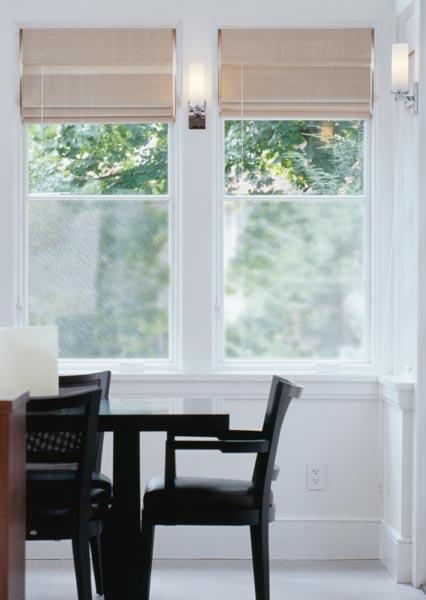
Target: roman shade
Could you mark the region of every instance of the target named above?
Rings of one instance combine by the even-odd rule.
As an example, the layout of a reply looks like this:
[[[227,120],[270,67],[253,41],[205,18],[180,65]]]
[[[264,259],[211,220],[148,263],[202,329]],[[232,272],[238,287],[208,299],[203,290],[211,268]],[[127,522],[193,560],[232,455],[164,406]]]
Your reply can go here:
[[[21,83],[21,109],[24,122],[133,122],[152,120],[173,120],[175,113],[174,88],[174,29],[22,29],[21,35],[22,76]]]
[[[220,113],[226,117],[259,117],[364,118],[371,116],[372,105],[373,30],[368,28],[343,29],[231,29],[226,28],[219,31],[220,55]]]

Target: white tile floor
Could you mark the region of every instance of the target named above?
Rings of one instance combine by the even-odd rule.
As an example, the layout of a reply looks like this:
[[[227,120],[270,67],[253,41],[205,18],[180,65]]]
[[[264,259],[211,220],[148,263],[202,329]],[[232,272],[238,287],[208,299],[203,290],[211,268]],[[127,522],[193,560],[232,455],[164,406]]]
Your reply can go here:
[[[271,561],[271,584],[272,600],[425,600],[425,594],[407,585],[398,585],[393,582],[379,561],[365,560],[356,561]],[[223,599],[242,600],[254,600],[251,565],[250,561],[215,561],[161,560],[154,563],[151,600],[214,600]],[[72,562],[68,560],[32,560],[27,562],[27,600],[76,600],[76,592]]]

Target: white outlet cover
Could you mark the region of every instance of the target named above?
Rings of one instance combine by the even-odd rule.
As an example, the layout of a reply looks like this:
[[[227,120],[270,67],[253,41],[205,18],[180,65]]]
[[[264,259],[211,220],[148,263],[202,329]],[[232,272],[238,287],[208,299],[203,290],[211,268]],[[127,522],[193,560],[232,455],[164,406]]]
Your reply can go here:
[[[325,490],[325,465],[321,464],[313,463],[307,465],[307,490]]]

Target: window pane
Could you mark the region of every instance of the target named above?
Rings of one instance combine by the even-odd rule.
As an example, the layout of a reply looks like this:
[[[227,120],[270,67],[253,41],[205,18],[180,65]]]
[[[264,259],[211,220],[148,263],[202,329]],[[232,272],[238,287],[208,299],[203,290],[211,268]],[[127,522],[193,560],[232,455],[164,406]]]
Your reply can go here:
[[[164,123],[147,123],[143,124],[66,124],[28,125],[28,147],[29,189],[30,193],[113,194],[168,194],[168,125]]]
[[[225,193],[229,195],[252,195],[275,194],[359,195],[363,193],[363,148],[364,126],[363,121],[295,121],[227,120],[225,124]]]
[[[169,285],[168,202],[121,200],[44,200],[32,199],[29,203],[29,321],[31,325],[57,324],[59,329],[60,353],[61,358],[103,357],[152,358],[169,358]]]
[[[255,201],[249,202],[225,201],[225,282],[224,301],[225,355],[226,359],[313,359],[362,358],[363,317],[364,313],[363,281],[363,206],[360,200],[319,202],[302,200],[297,202]]]

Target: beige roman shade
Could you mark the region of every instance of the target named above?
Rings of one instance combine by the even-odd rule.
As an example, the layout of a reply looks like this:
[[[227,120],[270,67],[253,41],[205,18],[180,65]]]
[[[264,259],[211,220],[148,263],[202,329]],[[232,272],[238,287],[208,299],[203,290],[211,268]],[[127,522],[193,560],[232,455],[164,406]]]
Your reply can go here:
[[[22,29],[21,35],[22,76],[21,87],[22,118],[26,122],[75,122],[135,122],[147,120],[173,120],[175,113],[174,90],[174,29]]]
[[[367,28],[359,29],[221,29],[219,33],[220,49],[220,113],[226,117],[238,117],[242,115],[250,117],[322,117],[364,118],[370,116],[372,111],[372,83],[373,31]]]

